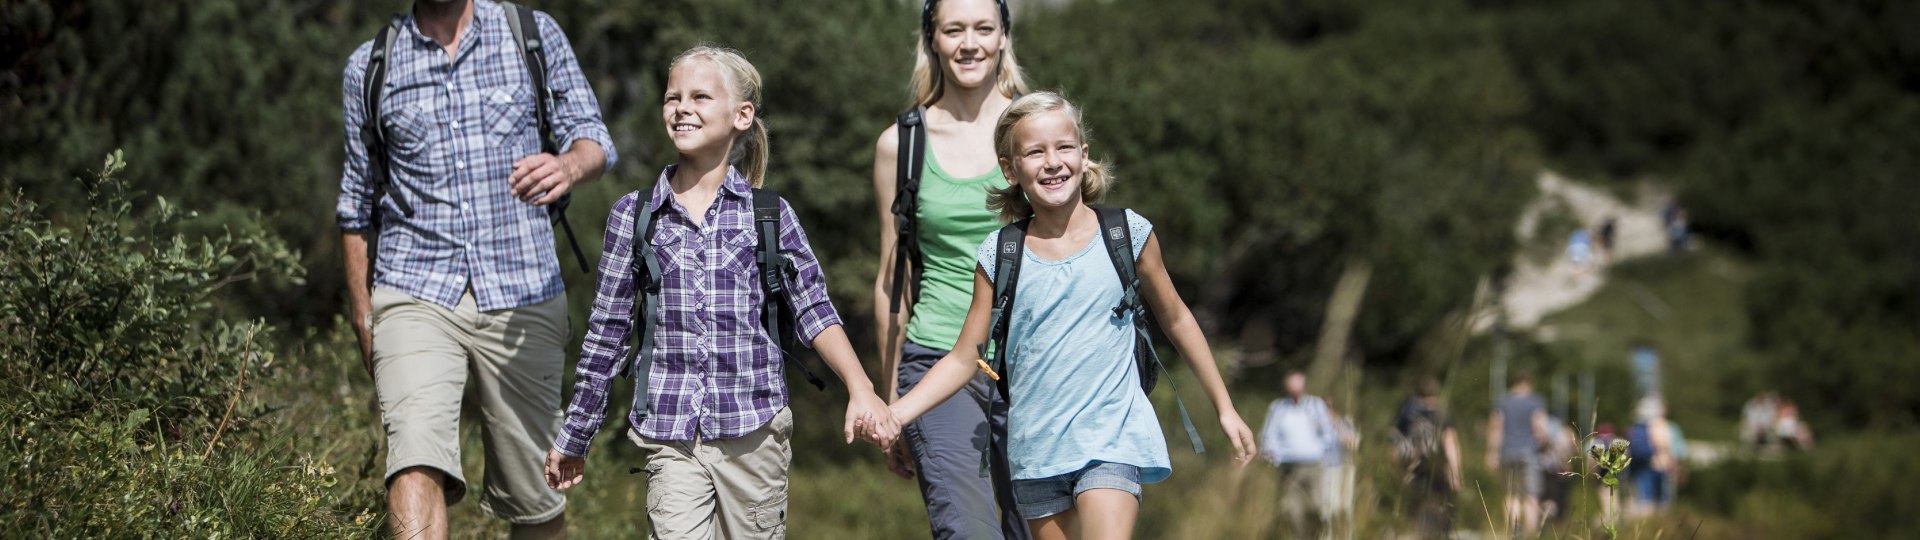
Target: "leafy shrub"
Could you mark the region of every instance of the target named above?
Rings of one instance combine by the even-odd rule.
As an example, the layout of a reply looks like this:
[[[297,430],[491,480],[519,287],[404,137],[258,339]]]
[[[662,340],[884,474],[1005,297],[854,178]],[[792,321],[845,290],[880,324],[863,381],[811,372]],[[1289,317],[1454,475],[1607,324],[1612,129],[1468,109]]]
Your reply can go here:
[[[297,256],[278,239],[254,227],[203,238],[178,233],[196,217],[157,198],[151,211],[137,214],[127,186],[113,176],[125,166],[116,151],[95,178],[83,181],[87,202],[58,226],[46,216],[51,210],[12,192],[0,204],[0,305],[0,392],[10,397],[0,404],[0,475],[5,476],[0,498],[6,532],[51,537],[335,537],[366,526],[368,515],[356,523],[331,509],[332,468],[294,453],[262,451],[286,441],[252,422],[267,411],[245,397],[249,381],[272,373],[275,329],[262,322],[232,319],[213,296],[225,286],[260,274],[298,281]]]

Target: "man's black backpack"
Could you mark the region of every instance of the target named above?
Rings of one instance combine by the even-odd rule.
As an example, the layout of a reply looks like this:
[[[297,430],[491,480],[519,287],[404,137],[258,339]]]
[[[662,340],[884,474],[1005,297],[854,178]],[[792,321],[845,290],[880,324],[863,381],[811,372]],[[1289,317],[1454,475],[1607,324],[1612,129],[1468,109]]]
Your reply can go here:
[[[380,117],[381,104],[394,36],[402,35],[404,16],[396,15],[374,38],[363,79],[362,100],[365,117],[361,132],[361,139],[366,150],[368,163],[367,177],[374,185],[373,202],[377,205],[382,196],[390,196],[403,215],[412,218],[416,210],[402,194],[389,172],[385,129]],[[547,77],[545,54],[534,10],[511,2],[500,2],[509,13],[507,23],[515,43],[521,48],[523,62],[534,91],[535,110],[542,152],[559,154],[559,145],[553,134],[550,119],[553,99],[566,99],[550,91]],[[585,256],[565,215],[572,194],[568,194],[547,206],[550,220],[561,227],[582,270],[591,274],[593,268]],[[534,36],[526,36],[529,28]]]
[[[1166,369],[1155,352],[1148,328],[1151,313],[1139,295],[1140,284],[1132,247],[1131,231],[1126,221],[1125,210],[1120,208],[1095,208],[1098,217],[1101,240],[1120,279],[1124,296],[1112,310],[1116,319],[1132,313],[1135,338],[1135,362],[1143,392],[1151,394]],[[993,278],[994,298],[991,311],[988,342],[980,346],[980,354],[1000,376],[998,385],[1002,398],[1011,401],[1007,391],[1009,378],[1013,376],[1007,368],[1005,354],[1009,320],[1016,297],[1020,264],[1024,257],[1024,239],[1031,219],[1008,224],[1000,230],[996,250],[996,265]],[[1182,422],[1196,453],[1204,453],[1204,447],[1176,387],[1174,393]]]
[[[762,323],[769,336],[774,338],[785,360],[797,368],[811,385],[824,391],[825,383],[792,352],[797,341],[795,314],[787,301],[786,278],[798,271],[780,252],[780,197],[774,189],[751,189],[757,237],[756,262],[763,292]],[[635,380],[633,408],[642,419],[650,414],[648,386],[652,363],[652,347],[662,282],[661,266],[649,241],[657,230],[659,210],[642,217],[639,209],[644,207],[649,192],[637,191],[632,195],[637,202],[633,227],[634,275],[636,294],[632,332],[634,343],[628,352],[632,359],[624,373]]]

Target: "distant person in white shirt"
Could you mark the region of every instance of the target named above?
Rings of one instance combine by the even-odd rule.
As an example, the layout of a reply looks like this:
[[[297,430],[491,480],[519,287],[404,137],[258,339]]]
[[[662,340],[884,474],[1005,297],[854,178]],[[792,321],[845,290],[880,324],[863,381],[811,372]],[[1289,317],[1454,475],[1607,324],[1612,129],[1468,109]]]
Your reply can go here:
[[[1306,376],[1298,370],[1287,373],[1285,380],[1286,397],[1276,400],[1270,405],[1261,433],[1261,449],[1266,460],[1280,469],[1282,482],[1282,510],[1292,525],[1295,538],[1317,538],[1326,528],[1325,515],[1319,507],[1324,499],[1317,491],[1325,484],[1320,481],[1326,460],[1337,443],[1337,434],[1328,408],[1320,398],[1306,394]]]

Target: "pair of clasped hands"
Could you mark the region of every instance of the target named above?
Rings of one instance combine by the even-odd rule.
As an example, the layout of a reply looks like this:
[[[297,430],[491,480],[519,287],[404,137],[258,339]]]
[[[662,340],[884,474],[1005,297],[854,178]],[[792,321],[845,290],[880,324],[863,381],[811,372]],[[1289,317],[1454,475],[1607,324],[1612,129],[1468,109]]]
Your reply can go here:
[[[851,444],[857,439],[865,440],[874,444],[884,451],[889,451],[899,439],[904,422],[899,421],[891,408],[881,401],[874,398],[875,403],[863,399],[849,400],[844,433],[847,443]]]

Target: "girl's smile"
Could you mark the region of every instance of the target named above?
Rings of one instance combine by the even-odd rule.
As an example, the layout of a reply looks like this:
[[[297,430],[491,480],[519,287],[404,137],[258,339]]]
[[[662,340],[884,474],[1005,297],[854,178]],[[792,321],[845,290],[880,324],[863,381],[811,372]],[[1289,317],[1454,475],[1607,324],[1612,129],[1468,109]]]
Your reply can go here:
[[[687,62],[672,68],[663,100],[662,115],[670,139],[679,153],[687,155],[706,153],[717,149],[723,153],[736,132],[752,126],[751,104],[741,102],[732,94],[726,72],[711,61],[700,60]]]
[[[1038,113],[1022,119],[1013,127],[1014,160],[1003,164],[1003,169],[1008,171],[1009,181],[1020,186],[1035,207],[1065,207],[1073,204],[1082,197],[1080,179],[1084,171],[1086,151],[1075,119],[1067,111],[1057,110]]]

